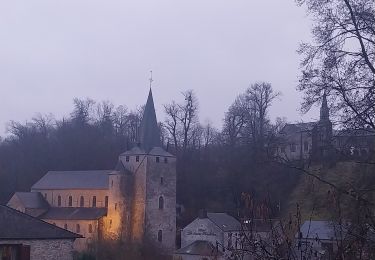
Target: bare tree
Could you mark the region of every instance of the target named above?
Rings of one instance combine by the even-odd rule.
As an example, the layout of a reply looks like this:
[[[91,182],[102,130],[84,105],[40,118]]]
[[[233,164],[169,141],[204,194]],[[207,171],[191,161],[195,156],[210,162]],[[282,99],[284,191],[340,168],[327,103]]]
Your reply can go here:
[[[298,87],[305,94],[302,106],[302,111],[308,111],[312,105],[320,100],[323,92],[328,93],[333,109],[337,114],[340,122],[351,127],[363,127],[369,126],[375,129],[375,41],[375,4],[373,0],[334,0],[330,1],[310,0],[297,0],[298,4],[306,6],[309,12],[314,18],[314,23],[312,31],[313,37],[313,43],[302,43],[298,51],[304,57],[301,63],[302,71]]]
[[[171,102],[173,103],[164,105],[164,110],[167,116],[166,120],[165,121],[165,128],[167,129],[173,140],[174,146],[174,148],[177,153],[178,149],[178,125],[179,107],[174,100]]]
[[[182,93],[184,97],[184,103],[178,105],[179,107],[180,112],[178,115],[178,119],[180,120],[182,127],[182,147],[184,152],[185,152],[190,140],[190,133],[193,126],[197,121],[198,102],[192,90],[189,90]]]

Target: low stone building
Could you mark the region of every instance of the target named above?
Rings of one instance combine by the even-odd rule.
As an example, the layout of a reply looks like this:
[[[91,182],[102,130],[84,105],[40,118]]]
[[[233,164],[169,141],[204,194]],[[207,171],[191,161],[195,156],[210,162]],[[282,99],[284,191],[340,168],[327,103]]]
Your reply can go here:
[[[73,244],[76,239],[82,236],[43,221],[24,213],[6,206],[0,205],[0,259],[5,260],[11,260],[15,259],[20,260],[48,260],[52,259],[65,260],[73,260]]]
[[[240,222],[233,217],[225,213],[208,213],[202,210],[197,218],[183,229],[181,235],[181,248],[175,252],[175,259],[187,260],[194,259],[229,259],[237,250],[241,250],[242,244],[242,228]]]

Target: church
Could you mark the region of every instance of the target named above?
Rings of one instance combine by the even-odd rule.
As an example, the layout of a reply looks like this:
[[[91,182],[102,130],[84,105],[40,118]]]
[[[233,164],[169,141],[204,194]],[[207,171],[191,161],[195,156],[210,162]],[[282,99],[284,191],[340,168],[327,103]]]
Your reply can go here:
[[[348,160],[357,159],[366,160],[375,154],[375,132],[370,129],[355,129],[335,130],[330,119],[329,108],[327,102],[326,94],[323,94],[319,121],[303,123],[287,124],[283,127],[278,136],[278,141],[276,149],[276,155],[288,161],[303,161],[310,160],[316,162],[321,162],[327,160]]]
[[[119,155],[117,164],[113,170],[67,171],[49,171],[31,187],[31,192],[16,192],[9,201],[7,205],[22,212],[83,236],[74,242],[74,248],[78,251],[84,251],[93,243],[105,239],[119,240],[125,243],[138,244],[146,244],[153,247],[166,254],[172,254],[175,248],[176,232],[176,157],[163,149],[160,139],[160,132],[157,122],[151,87],[149,93],[139,131],[139,143],[131,149]]]

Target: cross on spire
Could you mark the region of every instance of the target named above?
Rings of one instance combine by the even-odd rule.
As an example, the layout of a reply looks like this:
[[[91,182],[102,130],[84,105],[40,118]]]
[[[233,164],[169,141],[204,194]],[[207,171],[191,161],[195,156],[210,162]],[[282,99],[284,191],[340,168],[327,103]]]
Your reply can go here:
[[[153,80],[152,75],[152,70],[150,70],[150,76],[149,80],[150,84],[150,88],[151,90]]]

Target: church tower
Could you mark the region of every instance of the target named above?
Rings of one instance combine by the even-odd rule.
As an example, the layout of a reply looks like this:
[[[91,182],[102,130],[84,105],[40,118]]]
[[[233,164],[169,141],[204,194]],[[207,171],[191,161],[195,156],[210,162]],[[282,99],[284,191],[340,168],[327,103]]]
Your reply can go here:
[[[153,247],[166,254],[172,254],[175,248],[176,226],[176,157],[164,150],[160,140],[160,132],[158,128],[151,87],[149,93],[139,131],[138,145],[120,155],[116,171],[110,178],[110,184],[113,179],[115,183],[112,193],[114,201],[118,200],[117,205],[118,218],[114,217],[122,226],[116,231],[123,241],[148,247]]]
[[[317,161],[321,161],[326,160],[331,158],[333,153],[332,144],[332,124],[329,118],[329,109],[328,107],[326,93],[323,94],[322,102],[320,110],[320,119],[315,126],[313,130],[312,141],[312,152],[313,160]]]

